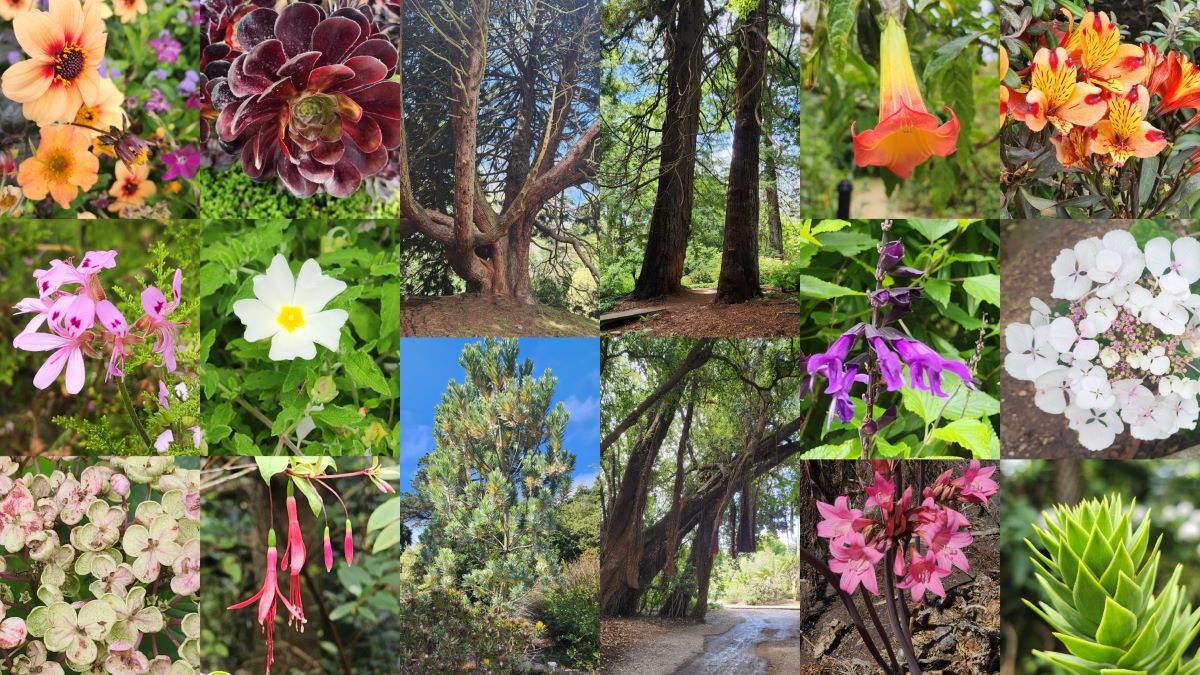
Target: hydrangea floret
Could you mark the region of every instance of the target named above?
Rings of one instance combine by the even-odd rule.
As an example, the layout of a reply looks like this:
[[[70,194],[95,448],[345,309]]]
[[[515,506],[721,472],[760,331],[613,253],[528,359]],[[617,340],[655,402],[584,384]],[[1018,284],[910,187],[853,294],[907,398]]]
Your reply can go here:
[[[1112,230],[1102,237],[1087,238],[1060,252],[1052,265],[1054,308],[1038,298],[1032,298],[1029,323],[1010,323],[1005,329],[1005,369],[1013,378],[1034,383],[1036,406],[1047,413],[1065,416],[1084,447],[1095,452],[1110,447],[1126,428],[1135,439],[1162,440],[1183,429],[1195,429],[1199,415],[1200,371],[1193,363],[1200,353],[1200,296],[1191,290],[1200,279],[1200,241],[1190,237],[1149,239],[1143,248],[1127,230]]]

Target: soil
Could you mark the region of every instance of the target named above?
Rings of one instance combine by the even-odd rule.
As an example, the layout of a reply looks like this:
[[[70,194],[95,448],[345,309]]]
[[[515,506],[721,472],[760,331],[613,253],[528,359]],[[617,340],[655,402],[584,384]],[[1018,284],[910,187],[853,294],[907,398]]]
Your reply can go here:
[[[665,305],[666,309],[653,315],[621,325],[605,333],[616,336],[628,331],[643,331],[650,337],[791,337],[799,334],[803,317],[799,306],[791,301],[790,295],[775,289],[764,288],[764,297],[737,304],[715,304],[716,288],[684,289],[681,294],[645,300],[622,299],[612,308],[613,312]]]
[[[602,660],[601,673],[620,675],[795,675],[802,663],[799,636],[801,614],[795,609],[772,607],[709,610],[705,624],[683,619],[666,619],[658,617],[642,617],[623,619],[601,619]]]
[[[1193,445],[1194,441],[1178,436],[1159,441],[1139,441],[1126,432],[1118,436],[1112,446],[1100,452],[1091,452],[1079,444],[1077,433],[1069,429],[1065,416],[1046,413],[1035,406],[1033,383],[1013,378],[1001,369],[1001,451],[1004,458],[1156,458],[1172,454]],[[1028,323],[1031,297],[1037,297],[1049,302],[1053,283],[1049,268],[1061,250],[1086,237],[1100,236],[1114,228],[1129,228],[1131,221],[1098,220],[1094,221],[1020,221],[1002,225],[1001,236],[1002,295],[1001,326],[1016,322]],[[1001,339],[1002,359],[1008,352],[1006,344]]]
[[[573,314],[564,310],[539,304],[530,305],[503,298],[494,298],[468,293],[453,296],[433,297],[404,297],[401,304],[401,327],[403,337],[498,337],[521,336],[576,337],[595,337],[599,335],[599,321]]]
[[[947,595],[945,599],[927,594],[922,603],[910,606],[914,647],[923,671],[928,675],[959,675],[999,672],[1000,624],[1000,560],[997,522],[994,516],[971,517],[975,542],[966,550],[972,569],[969,575],[958,570],[943,580]],[[881,671],[860,637],[841,601],[828,592],[824,603],[808,614],[802,633],[802,664],[798,672],[807,675],[875,675]],[[855,594],[856,603],[871,635],[879,640],[860,593]],[[883,599],[873,595],[876,611],[890,639],[891,634]],[[893,640],[896,657],[902,662],[904,657]],[[880,646],[882,655],[887,659],[887,652]]]

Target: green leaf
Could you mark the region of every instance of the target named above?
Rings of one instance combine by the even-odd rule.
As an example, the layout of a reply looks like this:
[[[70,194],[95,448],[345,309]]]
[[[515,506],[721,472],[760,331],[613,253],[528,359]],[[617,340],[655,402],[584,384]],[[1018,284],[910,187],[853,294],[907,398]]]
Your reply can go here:
[[[217,290],[226,284],[229,278],[229,273],[224,267],[214,263],[206,263],[201,267],[199,272],[200,280],[200,295],[206,297],[211,295]]]
[[[944,408],[941,418],[950,421],[967,418],[981,419],[1000,413],[1000,402],[982,390],[972,391],[963,386],[961,379],[953,373],[944,370],[941,374],[943,392],[950,394],[949,398],[940,398],[927,391],[913,389],[907,386],[901,389],[902,401],[905,408],[920,416],[925,423],[931,423]]]
[[[399,522],[400,518],[400,497],[396,496],[389,499],[374,510],[371,515],[368,521],[367,530],[369,532],[382,528],[392,522]]]
[[[815,237],[824,251],[836,252],[846,257],[854,257],[866,250],[875,248],[878,240],[866,234],[855,232],[828,232]]]
[[[1112,599],[1106,597],[1103,615],[1096,636],[1097,642],[1107,645],[1123,645],[1132,637],[1137,625],[1137,617]]]
[[[359,415],[358,410],[352,406],[332,406],[327,406],[323,409],[312,413],[314,421],[321,422],[331,427],[348,427],[356,425],[364,419]]]
[[[861,0],[832,0],[829,6],[827,16],[829,41],[835,67],[840,70],[845,61],[859,8]]]
[[[332,621],[337,621],[351,614],[356,606],[356,602],[350,601],[339,605],[332,610],[329,615],[329,619]]]
[[[830,283],[809,275],[798,275],[797,280],[797,292],[803,296],[821,299],[825,299],[853,295],[864,295],[863,292]]]
[[[398,521],[381,530],[372,547],[372,553],[378,553],[399,544],[401,531]]]
[[[958,220],[941,220],[911,219],[906,221],[909,226],[919,232],[930,242],[934,242],[956,229],[959,225]]]
[[[963,289],[969,294],[982,302],[986,302],[995,306],[1000,307],[1000,276],[995,274],[990,274],[970,277],[963,280]]]
[[[949,304],[952,286],[949,282],[940,280],[931,280],[925,284],[924,289],[925,294],[933,301],[943,309]]]
[[[945,68],[956,60],[961,51],[985,33],[980,32],[960,37],[944,44],[935,51],[933,57],[926,63],[922,79],[927,82],[932,80]]]
[[[1141,160],[1138,194],[1138,205],[1145,204],[1151,193],[1157,177],[1160,160],[1158,156],[1155,156]]]
[[[391,396],[391,388],[382,371],[372,358],[369,352],[365,350],[358,350],[342,352],[342,361],[347,373],[358,385],[366,387],[384,396]]]
[[[285,456],[281,457],[271,456],[257,457],[255,459],[262,476],[265,482],[269,484],[272,477],[288,469],[290,465],[290,458]]]
[[[305,496],[315,517],[320,515],[324,504],[316,490],[308,480],[294,477],[293,482],[298,490]]]
[[[853,438],[837,445],[822,445],[811,449],[805,452],[801,455],[801,459],[832,460],[857,459],[861,456],[861,447],[857,438]]]
[[[976,419],[958,419],[947,425],[936,429],[932,433],[933,437],[957,444],[971,451],[975,457],[981,457],[989,455],[991,437],[993,433],[989,423]]]

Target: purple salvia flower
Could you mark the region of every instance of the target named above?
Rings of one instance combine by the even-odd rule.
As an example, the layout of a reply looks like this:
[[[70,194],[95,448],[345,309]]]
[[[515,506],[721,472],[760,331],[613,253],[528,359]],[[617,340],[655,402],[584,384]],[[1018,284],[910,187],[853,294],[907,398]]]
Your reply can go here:
[[[945,398],[949,396],[941,390],[941,370],[947,370],[958,375],[970,390],[975,388],[972,377],[966,364],[960,361],[949,360],[942,357],[928,346],[914,339],[906,338],[893,340],[892,345],[910,369],[910,384],[913,388],[930,392],[939,397]]]
[[[882,374],[888,391],[895,391],[901,389],[904,384],[901,362],[899,356],[890,348],[886,339],[882,337],[876,336],[868,339],[878,358]]]

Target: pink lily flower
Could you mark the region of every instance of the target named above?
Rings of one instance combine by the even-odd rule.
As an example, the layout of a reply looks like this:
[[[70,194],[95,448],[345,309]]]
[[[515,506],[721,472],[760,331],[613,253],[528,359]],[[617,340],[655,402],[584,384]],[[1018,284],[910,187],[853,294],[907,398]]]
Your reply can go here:
[[[918,526],[917,532],[929,551],[933,553],[940,564],[947,568],[957,567],[966,573],[970,571],[969,563],[962,550],[973,542],[973,536],[968,532],[960,530],[960,521],[949,516],[949,510],[943,509],[934,521]]]
[[[879,508],[886,513],[891,511],[893,506],[895,495],[895,486],[894,482],[878,472],[874,476],[874,483],[865,489],[868,496],[865,504],[867,508],[874,506]]]
[[[231,610],[243,608],[258,601],[258,621],[263,628],[266,635],[267,647],[267,675],[274,660],[273,640],[276,611],[276,600],[282,602],[292,618],[296,616],[295,607],[284,597],[278,586],[276,567],[278,560],[275,532],[273,528],[269,530],[264,585],[256,594],[245,600],[226,608]]]
[[[961,477],[950,482],[960,489],[959,500],[966,502],[984,504],[990,497],[999,491],[999,485],[989,477],[997,470],[995,466],[981,468],[978,460],[972,460],[968,468],[964,469]]]
[[[951,574],[950,568],[941,565],[932,551],[928,551],[925,555],[918,555],[915,550],[909,550],[911,559],[907,576],[896,584],[897,588],[909,589],[913,602],[918,602],[927,590],[941,597],[945,597],[946,593],[941,579]]]
[[[60,303],[55,303],[56,311],[62,312],[60,321],[50,320],[49,325],[54,334],[36,332],[19,334],[14,340],[14,347],[28,351],[54,351],[35,376],[33,382],[38,389],[45,389],[59,377],[65,366],[66,370],[65,382],[68,393],[75,394],[82,390],[85,379],[83,349],[92,339],[88,331],[93,325],[95,317],[95,304],[89,297],[82,296],[63,296],[71,298],[69,305],[64,311],[60,307]]]
[[[168,303],[162,291],[153,286],[144,290],[140,296],[145,315],[138,321],[145,324],[148,333],[158,333],[153,352],[162,354],[164,365],[170,373],[176,371],[175,347],[179,339],[179,327],[187,322],[175,322],[165,318],[180,305],[182,271],[178,268],[174,276],[172,288],[173,294],[172,302]]]
[[[126,347],[126,342],[133,342],[134,338],[129,334],[129,326],[124,316],[114,304],[107,300],[101,300],[96,306],[96,316],[105,330],[113,336],[113,345],[107,369],[106,381],[110,381],[113,376],[124,377],[123,367],[125,358],[131,354]]]
[[[867,545],[862,534],[855,532],[831,543],[831,552],[834,558],[829,564],[830,569],[840,575],[839,588],[850,595],[860,584],[874,595],[879,595],[876,575],[874,567],[885,556],[882,552]]]
[[[294,608],[293,614],[289,619],[289,624],[296,620],[301,623],[305,622],[301,592],[301,586],[299,578],[306,560],[307,553],[298,519],[297,506],[295,498],[289,494],[286,501],[288,517],[288,538],[283,557],[280,563],[280,570],[289,569],[290,573],[289,586],[289,598]]]
[[[816,503],[817,508],[824,519],[817,524],[817,534],[821,537],[836,540],[855,532],[872,521],[863,517],[863,510],[849,508],[849,497],[844,495],[836,498],[833,505],[818,501]]]

